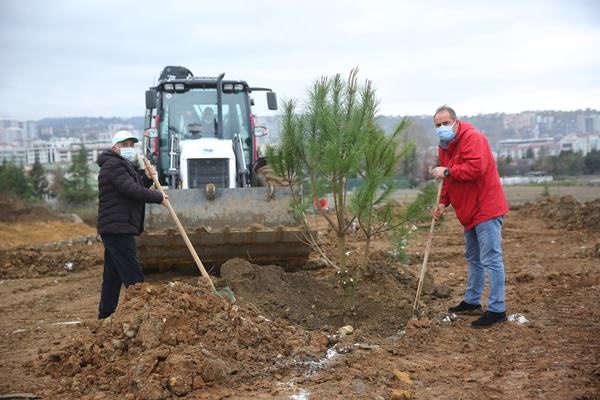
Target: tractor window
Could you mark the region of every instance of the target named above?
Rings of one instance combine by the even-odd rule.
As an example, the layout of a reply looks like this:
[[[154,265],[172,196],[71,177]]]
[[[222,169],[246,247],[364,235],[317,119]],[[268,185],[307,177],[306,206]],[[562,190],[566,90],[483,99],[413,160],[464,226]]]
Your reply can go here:
[[[163,121],[168,122],[167,130],[184,140],[205,137],[215,137],[216,129],[216,124],[217,98],[215,89],[194,88],[184,93],[163,93],[163,111],[164,109]]]
[[[161,148],[164,159],[162,165],[168,165],[168,144],[172,134],[181,140],[190,140],[204,138],[219,138],[219,131],[218,126],[220,119],[218,114],[219,108],[217,104],[217,91],[213,88],[194,88],[182,93],[162,93],[162,108],[161,123],[159,128]],[[246,163],[249,167],[252,162],[252,142],[248,96],[246,92],[238,92],[236,93],[223,93],[221,106],[223,127],[220,131],[222,135],[221,139],[232,140],[237,133],[241,136]]]
[[[170,131],[183,139],[189,139],[199,137],[215,137],[217,132],[217,125],[219,120],[216,89],[208,88],[195,88],[183,93],[163,93],[163,121],[168,121],[168,127],[164,127],[161,134]],[[250,138],[249,113],[247,106],[247,93],[242,92],[238,93],[223,93],[222,99],[223,139],[232,139],[236,133],[240,134],[244,143]]]
[[[224,138],[233,139],[234,135],[238,134],[241,136],[246,163],[251,163],[252,140],[250,127],[249,126],[249,112],[247,106],[247,93],[228,93],[223,95],[223,110]]]

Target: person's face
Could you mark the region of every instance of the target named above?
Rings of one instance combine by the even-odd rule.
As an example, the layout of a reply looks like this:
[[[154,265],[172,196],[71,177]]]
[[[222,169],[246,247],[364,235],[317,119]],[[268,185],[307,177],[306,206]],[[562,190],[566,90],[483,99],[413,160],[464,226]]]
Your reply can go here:
[[[120,142],[116,143],[113,149],[120,154],[120,149],[123,148],[129,147],[132,148],[134,147],[135,143],[133,139],[127,139],[127,140]]]
[[[452,119],[449,112],[446,110],[442,110],[435,115],[434,120],[435,127],[438,128],[442,126],[451,126],[454,124],[455,120]],[[453,131],[456,132],[456,124],[453,128]]]

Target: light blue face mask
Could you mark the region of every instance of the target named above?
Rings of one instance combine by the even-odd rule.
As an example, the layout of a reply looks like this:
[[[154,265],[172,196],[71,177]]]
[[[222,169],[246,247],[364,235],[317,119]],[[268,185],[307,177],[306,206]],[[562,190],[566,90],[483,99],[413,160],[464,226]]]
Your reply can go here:
[[[124,158],[132,162],[134,162],[137,157],[137,152],[134,148],[130,147],[125,147],[120,149],[120,155]]]
[[[453,130],[453,128],[455,124],[453,124],[449,126],[447,125],[443,125],[437,128],[436,127],[436,132],[441,142],[446,142],[446,143],[454,139],[456,135]]]

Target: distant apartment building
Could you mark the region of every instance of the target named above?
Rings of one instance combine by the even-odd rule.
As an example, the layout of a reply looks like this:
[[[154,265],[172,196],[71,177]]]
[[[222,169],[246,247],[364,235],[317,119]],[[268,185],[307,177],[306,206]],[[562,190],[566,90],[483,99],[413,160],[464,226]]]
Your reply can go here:
[[[71,137],[59,137],[48,140],[38,140],[0,142],[0,162],[7,161],[11,161],[26,166],[34,164],[37,159],[42,164],[71,163],[73,159],[77,154],[82,146],[86,148],[88,162],[93,163],[97,162],[98,156],[102,151],[111,148],[111,137],[117,130],[131,127],[130,126],[111,126],[111,130],[102,135],[98,135],[99,139],[89,140]],[[141,142],[141,135],[139,131],[129,129]],[[138,145],[138,151],[142,147]],[[8,133],[12,132],[10,127]]]
[[[3,132],[0,136],[0,142],[5,143],[15,143],[23,141],[24,133],[24,129],[20,127],[16,126],[11,126],[5,128]]]
[[[36,121],[20,121],[12,119],[0,119],[0,144],[8,144],[18,142],[32,141],[38,138],[38,127]]]
[[[560,143],[556,142],[553,137],[539,137],[541,138],[511,139],[498,141],[497,146],[497,157],[509,157],[516,160],[525,158],[532,153],[535,159],[542,155],[549,156],[559,155],[560,151]]]
[[[600,114],[591,114],[593,115],[585,114],[581,114],[576,116],[577,131],[582,133],[589,134],[600,133]]]
[[[497,145],[497,155],[500,157],[510,157],[515,160],[526,158],[533,153],[533,158],[538,158],[541,156],[555,156],[563,152],[570,152],[579,153],[584,156],[594,150],[600,150],[600,134],[588,134],[574,133],[566,136],[556,141],[551,137],[520,139],[509,139],[499,141]]]
[[[52,136],[54,133],[54,128],[50,126],[42,126],[44,127],[40,127],[39,131],[41,135],[48,136]]]
[[[88,162],[93,163],[97,161],[98,156],[102,151],[111,147],[110,142],[88,142],[84,143],[80,140],[71,138],[61,138],[51,141],[44,141],[38,140],[25,145],[0,145],[0,162],[7,161],[11,161],[26,166],[34,164],[36,160],[43,164],[71,163],[80,150],[82,145],[86,148]]]
[[[534,113],[530,112],[522,112],[524,113],[512,114],[505,114],[503,117],[503,129],[510,129],[514,130],[518,133],[527,132],[531,132],[535,125],[536,117]]]
[[[560,140],[560,151],[568,151],[576,153],[580,153],[584,156],[593,150],[600,150],[600,134],[570,134]]]

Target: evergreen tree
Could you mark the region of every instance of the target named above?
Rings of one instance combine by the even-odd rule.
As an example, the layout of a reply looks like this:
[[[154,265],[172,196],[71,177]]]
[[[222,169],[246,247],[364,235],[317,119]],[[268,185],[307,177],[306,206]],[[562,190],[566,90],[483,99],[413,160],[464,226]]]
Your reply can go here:
[[[559,175],[582,175],[584,168],[584,158],[580,152],[575,153],[570,151],[563,151],[558,155],[557,160],[557,167]]]
[[[410,187],[413,188],[418,186],[419,180],[419,165],[417,157],[417,151],[416,144],[412,141],[404,141],[404,144],[408,150],[409,145],[410,147],[409,151],[407,151],[402,164],[402,174],[408,178]],[[399,123],[402,124],[403,120]]]
[[[414,154],[415,147],[414,142],[410,141],[402,149],[399,143],[400,134],[405,130],[409,123],[408,119],[403,119],[389,138],[377,128],[368,133],[369,137],[365,144],[363,159],[360,166],[359,173],[363,180],[363,184],[357,189],[351,199],[351,210],[358,220],[360,226],[366,237],[361,267],[366,269],[369,258],[369,248],[371,240],[376,234],[388,231],[394,228],[394,213],[395,203],[390,200],[390,195],[394,188],[394,179],[397,166],[407,155]]]
[[[497,167],[500,177],[504,177],[508,175],[508,171],[510,166],[511,159],[510,161],[510,156],[505,157],[503,156],[499,156],[497,160]]]
[[[296,115],[296,103],[290,100],[284,104],[281,123],[282,129],[282,144],[270,150],[267,155],[270,164],[278,175],[293,179],[292,188],[299,188],[303,183],[309,188],[310,196],[308,204],[302,202],[300,196],[294,195],[296,215],[306,222],[304,210],[314,204],[336,234],[340,282],[346,294],[346,307],[351,309],[354,297],[356,281],[347,267],[346,244],[346,236],[352,222],[347,217],[348,195],[347,187],[349,178],[357,176],[361,159],[369,132],[375,128],[374,117],[377,103],[374,90],[370,80],[363,85],[358,84],[357,70],[353,69],[346,82],[339,74],[332,77],[323,77],[315,81],[309,91],[304,113]],[[330,215],[321,207],[320,200],[324,190],[333,194],[334,216]]]
[[[56,197],[62,197],[62,193],[64,192],[64,183],[65,179],[64,172],[59,168],[54,171],[52,175],[52,182],[49,188],[49,192],[51,196]]]
[[[600,150],[595,149],[585,155],[584,162],[584,168],[585,166],[584,172],[588,174],[595,174],[600,173]]]
[[[44,168],[37,158],[35,162],[29,173],[29,177],[31,185],[32,193],[33,197],[37,199],[42,200],[44,196],[48,193],[48,181],[45,175]]]
[[[96,195],[96,194],[89,182],[90,169],[87,160],[87,151],[83,145],[77,154],[68,170],[65,178],[64,179],[64,189],[62,193],[62,197],[67,203],[80,204],[85,203],[93,199]]]
[[[25,172],[23,165],[18,165],[11,161],[4,160],[0,168],[0,192],[5,193],[9,193],[26,200],[31,199],[32,194],[31,185],[27,175]]]
[[[524,158],[529,159],[533,159],[535,158],[535,154],[533,148],[529,147],[528,149],[527,147],[526,153]]]

